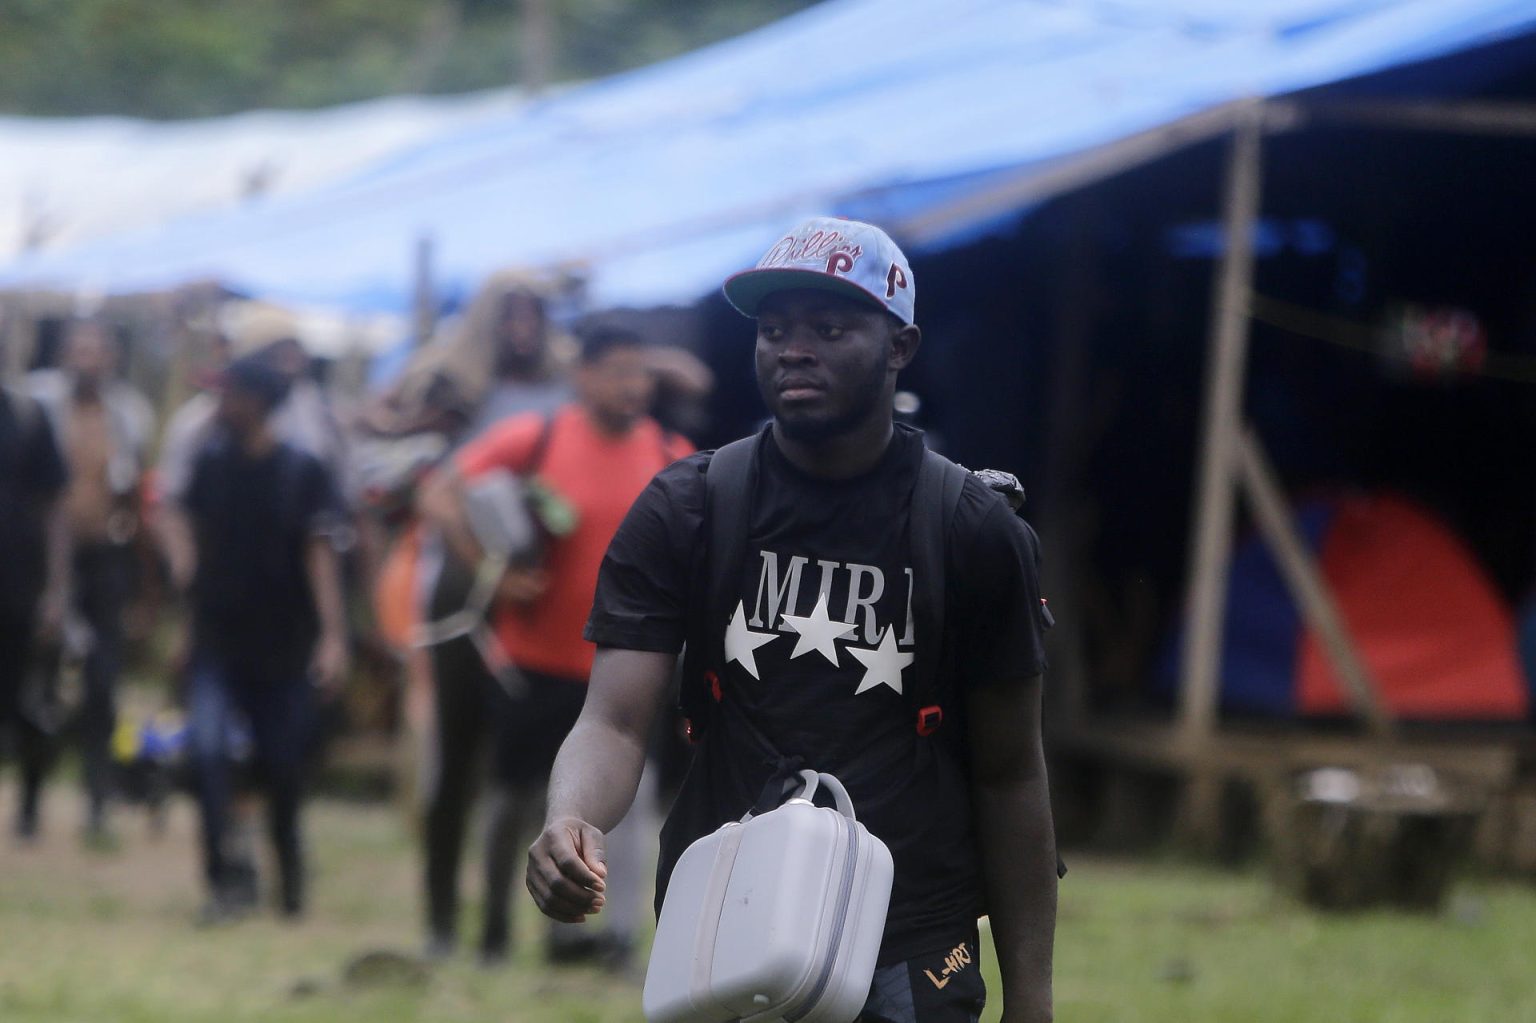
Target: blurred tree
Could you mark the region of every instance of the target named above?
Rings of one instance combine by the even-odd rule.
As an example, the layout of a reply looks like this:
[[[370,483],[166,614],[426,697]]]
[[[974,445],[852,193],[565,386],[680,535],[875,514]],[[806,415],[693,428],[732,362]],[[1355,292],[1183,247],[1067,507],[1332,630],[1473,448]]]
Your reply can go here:
[[[757,26],[810,5],[815,0],[714,0],[707,4],[680,4],[670,0],[539,0],[548,13],[546,46],[523,49],[524,0],[0,0],[0,111],[33,115],[117,114],[153,117],[205,116],[263,107],[312,107],[402,92],[454,92],[517,83],[537,68],[559,80],[594,77],[650,63]]]

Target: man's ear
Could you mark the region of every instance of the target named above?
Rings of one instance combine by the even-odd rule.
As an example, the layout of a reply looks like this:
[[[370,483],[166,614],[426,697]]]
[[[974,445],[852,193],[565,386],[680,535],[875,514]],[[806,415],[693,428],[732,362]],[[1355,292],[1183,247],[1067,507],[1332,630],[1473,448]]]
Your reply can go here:
[[[890,367],[898,371],[905,368],[914,358],[921,344],[921,331],[915,324],[903,326],[893,333],[890,354]]]

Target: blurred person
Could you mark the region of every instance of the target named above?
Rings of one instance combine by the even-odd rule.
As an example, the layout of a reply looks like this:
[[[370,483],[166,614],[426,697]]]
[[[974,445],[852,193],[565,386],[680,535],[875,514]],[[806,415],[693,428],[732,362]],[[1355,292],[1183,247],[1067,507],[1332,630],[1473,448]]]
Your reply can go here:
[[[693,764],[662,831],[657,906],[685,847],[746,812],[800,765],[834,773],[845,783],[862,823],[892,851],[896,876],[870,996],[859,1018],[867,1023],[975,1023],[986,999],[976,951],[978,915],[988,913],[1001,967],[1004,1023],[1035,1023],[1052,1019],[1051,970],[1058,868],[1040,735],[1044,627],[1035,535],[987,484],[926,451],[921,433],[893,422],[895,380],[919,350],[911,268],[892,240],[873,225],[818,217],[783,237],[756,266],[726,280],[725,297],[756,322],[755,371],[771,424],[734,447],[685,459],[660,474],[634,503],[604,558],[586,636],[599,644],[584,709],[554,763],[545,829],[530,851],[526,884],[544,913],[575,922],[606,908],[605,834],[624,815],[641,772],[645,735],[672,688],[676,656],[688,644],[682,694],[700,738]],[[716,460],[740,471],[718,485],[712,510],[734,504],[740,541],[729,550],[705,549],[717,532],[705,503],[706,473]]]
[[[551,539],[538,567],[508,567],[501,580],[491,620],[501,649],[516,667],[521,684],[511,695],[500,687],[477,647],[464,637],[433,648],[438,740],[426,820],[426,886],[430,950],[442,955],[454,946],[458,907],[457,874],[480,744],[492,738],[496,793],[488,816],[484,926],[479,950],[484,962],[502,961],[508,955],[510,887],[526,834],[538,826],[548,774],[557,746],[580,712],[595,649],[580,636],[605,548],[634,498],[659,470],[693,449],[646,416],[656,384],[640,337],[611,327],[585,335],[575,376],[577,400],[548,414],[534,412],[508,418],[465,446],[424,488],[420,508],[464,564],[478,566],[486,555],[465,516],[466,483],[498,469],[521,475],[553,493],[575,523],[568,533]],[[608,931],[597,941],[587,932],[557,931],[551,935],[550,957],[559,962],[594,956],[619,967],[627,960],[636,933],[652,811],[643,798],[609,844],[616,898]]]
[[[230,738],[243,727],[251,741],[256,779],[267,797],[270,836],[277,852],[280,913],[294,919],[305,907],[305,880],[299,817],[305,764],[316,710],[315,690],[333,697],[344,678],[348,657],[338,558],[334,539],[341,512],[332,481],[316,458],[276,438],[270,419],[287,394],[289,380],[258,354],[237,359],[226,368],[218,409],[218,432],[198,454],[177,513],[166,516],[172,579],[190,594],[192,625],[188,689],[191,758],[202,819],[203,861],[209,897],[200,919],[213,924],[239,914],[242,900],[231,892],[225,833],[231,800]]]
[[[270,429],[279,440],[316,458],[330,474],[339,494],[350,501],[356,496],[355,477],[344,436],[324,389],[312,378],[310,358],[302,343],[301,324],[293,314],[277,306],[253,302],[236,305],[238,312],[225,316],[227,331],[217,342],[223,351],[214,353],[215,366],[208,383],[216,382],[219,365],[227,359],[257,356],[269,362],[288,381],[288,393],[270,419]],[[205,387],[180,406],[169,418],[162,442],[157,472],[163,497],[177,501],[187,486],[197,455],[217,431],[219,398],[216,388]]]
[[[15,828],[18,839],[29,841],[37,836],[40,792],[49,751],[48,732],[27,692],[39,636],[56,638],[61,630],[68,602],[68,533],[58,507],[69,474],[46,414],[30,395],[0,385],[0,754],[13,749],[21,766],[22,788]]]
[[[462,443],[509,416],[529,411],[550,412],[571,399],[569,372],[575,343],[550,321],[546,291],[526,273],[508,269],[492,275],[482,284],[462,316],[444,329],[442,338],[423,348],[387,396],[371,410],[370,425],[378,435],[399,436],[427,430],[452,432],[454,443]]]
[[[498,420],[524,412],[547,416],[569,401],[572,340],[551,323],[545,289],[525,273],[509,270],[488,277],[461,317],[444,327],[441,337],[420,351],[395,387],[370,409],[364,424],[377,440],[402,451],[424,440],[441,440],[425,464],[415,455],[397,460],[409,468],[407,481],[387,489],[403,492],[411,509],[420,497],[417,484],[426,470]],[[428,885],[431,890],[448,893],[430,913],[428,954],[445,955],[452,949],[456,915],[456,879],[465,825],[455,809],[472,807],[483,767],[474,756],[453,755],[440,771],[431,750],[482,749],[492,720],[477,713],[438,715],[444,701],[433,675],[431,649],[423,649],[413,638],[423,619],[438,610],[463,608],[472,583],[472,572],[443,541],[440,531],[419,516],[399,524],[394,544],[379,573],[376,615],[396,646],[407,676],[405,711],[412,744],[421,753],[416,787],[429,807],[426,816],[432,873],[449,878]],[[467,687],[449,680],[446,704],[459,707]]]
[[[215,336],[202,388],[171,415],[163,437],[156,475],[163,508],[161,518],[174,533],[197,456],[221,434],[219,415],[221,374],[231,358],[257,358],[271,365],[287,383],[286,395],[269,418],[269,427],[276,439],[315,458],[326,469],[333,491],[347,508],[356,510],[360,487],[347,442],[327,395],[311,372],[311,359],[301,341],[302,329],[298,318],[282,307],[255,301],[228,303],[219,320],[223,329]],[[257,900],[254,829],[256,804],[244,791],[234,797],[224,832],[224,901],[253,906]],[[181,650],[173,659],[179,674],[189,665],[189,651]],[[347,547],[355,529],[338,529],[337,535]]]
[[[83,646],[82,696],[78,718],[88,809],[85,838],[93,845],[108,845],[107,811],[111,785],[110,741],[116,726],[116,693],[123,638],[123,612],[131,591],[142,484],[154,425],[153,410],[143,395],[116,375],[118,348],[109,326],[95,319],[79,319],[68,325],[59,369],[39,370],[28,376],[28,388],[47,411],[68,463],[71,478],[60,506],[69,538],[71,569],[71,621],[79,623],[68,646]],[[46,688],[56,685],[61,656],[45,657]]]

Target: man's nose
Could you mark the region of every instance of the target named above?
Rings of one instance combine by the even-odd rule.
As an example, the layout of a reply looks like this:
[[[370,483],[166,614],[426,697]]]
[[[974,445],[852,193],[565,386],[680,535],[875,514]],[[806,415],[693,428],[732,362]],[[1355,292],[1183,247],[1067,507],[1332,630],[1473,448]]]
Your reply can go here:
[[[803,332],[795,331],[789,335],[780,351],[779,360],[786,364],[800,364],[814,362],[816,358],[815,351],[809,340]]]

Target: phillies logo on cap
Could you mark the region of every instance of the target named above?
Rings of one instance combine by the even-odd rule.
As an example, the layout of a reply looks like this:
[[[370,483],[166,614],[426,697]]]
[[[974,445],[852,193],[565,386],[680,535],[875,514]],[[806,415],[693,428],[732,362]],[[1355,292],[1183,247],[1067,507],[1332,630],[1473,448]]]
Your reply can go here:
[[[853,271],[864,249],[840,231],[818,229],[802,235],[789,235],[782,239],[764,255],[756,266],[760,269],[794,266],[815,268],[830,274],[845,275]]]

